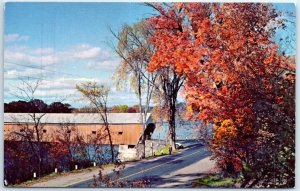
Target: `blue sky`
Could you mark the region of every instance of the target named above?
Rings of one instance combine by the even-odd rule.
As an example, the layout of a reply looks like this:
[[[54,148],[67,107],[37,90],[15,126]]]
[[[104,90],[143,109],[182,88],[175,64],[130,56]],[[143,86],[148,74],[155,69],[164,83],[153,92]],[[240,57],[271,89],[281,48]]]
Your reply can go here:
[[[67,95],[70,99],[66,100],[75,106],[82,105],[78,101],[79,94],[75,90],[76,83],[90,80],[94,80],[108,85],[112,87],[110,104],[138,104],[135,94],[128,88],[120,91],[115,90],[114,85],[111,80],[115,67],[121,62],[108,44],[116,43],[109,29],[110,28],[117,32],[124,24],[131,24],[137,22],[153,13],[151,9],[145,6],[141,3],[7,3],[5,7],[5,102],[17,99],[9,93],[19,82],[16,78],[29,76],[43,79],[43,84],[37,93],[37,97],[49,102],[60,99],[61,95]]]
[[[111,78],[115,68],[120,62],[119,58],[115,55],[108,43],[116,43],[108,28],[110,27],[115,31],[119,31],[123,24],[131,24],[154,14],[153,10],[141,3],[6,3],[5,10],[5,50],[4,57],[5,61],[4,70],[4,102],[8,102],[17,99],[10,94],[20,81],[17,79],[29,76],[44,80],[37,93],[37,97],[42,99],[49,103],[53,101],[58,100],[65,96],[67,102],[74,106],[82,106],[86,104],[78,100],[79,96],[75,89],[76,83],[91,80],[106,84],[112,87],[109,103],[110,105],[119,104],[126,104],[131,105],[139,103],[135,95],[128,87],[118,92],[115,88]],[[293,4],[277,4],[276,8],[295,12]],[[289,32],[282,31],[278,32],[277,40],[281,37],[287,36],[291,32],[295,31],[295,26],[288,26]],[[289,53],[293,54],[294,50]]]

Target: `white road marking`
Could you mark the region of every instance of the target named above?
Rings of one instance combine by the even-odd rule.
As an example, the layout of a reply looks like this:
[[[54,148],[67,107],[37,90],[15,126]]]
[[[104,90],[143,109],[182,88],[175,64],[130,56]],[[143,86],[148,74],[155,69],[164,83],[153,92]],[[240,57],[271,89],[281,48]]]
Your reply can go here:
[[[123,179],[131,177],[135,175],[140,174],[145,172],[156,168],[161,166],[172,162],[186,157],[193,155],[200,152],[201,151],[202,151],[202,149],[198,151],[197,151],[188,155],[183,156],[167,162],[162,164],[160,164],[156,166],[149,168],[145,170],[143,170],[133,174],[127,176],[119,179],[115,181],[123,180]],[[79,183],[84,182],[92,179],[88,179],[86,180],[82,180],[75,182],[70,183],[66,185],[64,186],[67,187],[78,184]],[[115,182],[114,180],[113,182]]]
[[[123,177],[115,181],[118,181],[134,176],[138,174],[144,173],[145,172],[159,167],[166,164],[170,163],[174,161],[176,161],[180,159],[185,158],[192,155],[196,155],[195,154],[200,152],[201,151],[197,151],[195,152],[185,156],[180,157],[175,159],[162,164],[157,165],[153,167],[146,169],[130,175]],[[113,182],[115,182],[114,180]]]

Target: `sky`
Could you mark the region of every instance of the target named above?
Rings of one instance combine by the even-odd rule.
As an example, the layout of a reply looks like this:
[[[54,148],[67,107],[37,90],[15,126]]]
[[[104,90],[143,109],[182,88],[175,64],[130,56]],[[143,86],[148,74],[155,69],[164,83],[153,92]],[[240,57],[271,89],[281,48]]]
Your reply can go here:
[[[134,105],[138,103],[135,94],[129,88],[119,91],[116,90],[112,78],[116,66],[120,63],[120,59],[117,57],[112,49],[111,44],[117,44],[109,29],[118,32],[124,24],[133,24],[153,13],[151,9],[140,3],[7,3],[5,7],[5,52],[4,57],[5,61],[4,74],[5,81],[4,90],[4,102],[8,102],[17,99],[11,93],[21,82],[20,78],[25,80],[29,75],[31,80],[42,80],[42,84],[38,89],[35,96],[49,102],[60,100],[67,96],[66,102],[74,106],[81,106],[84,104],[78,99],[81,97],[75,88],[76,84],[87,81],[94,81],[105,84],[111,87],[109,98],[109,105],[122,104]]]
[[[12,95],[20,84],[20,79],[25,79],[29,76],[32,81],[41,80],[42,83],[36,92],[36,97],[43,100],[47,103],[63,100],[75,107],[81,107],[87,104],[80,99],[80,95],[75,88],[76,84],[88,81],[95,81],[99,83],[103,83],[111,87],[108,104],[113,105],[125,104],[130,105],[138,104],[138,100],[133,91],[128,87],[121,90],[116,89],[112,76],[116,67],[121,61],[111,48],[112,44],[116,45],[116,41],[110,31],[109,28],[116,32],[120,31],[122,25],[135,23],[142,19],[149,17],[156,12],[141,3],[26,3],[11,3],[5,4],[4,51],[4,102],[8,102],[19,99]],[[292,4],[276,4],[275,6],[280,10],[296,12]],[[289,31],[278,31],[277,40],[286,36],[290,36],[291,31],[295,31],[295,26],[288,26]],[[293,50],[288,53],[293,54]]]

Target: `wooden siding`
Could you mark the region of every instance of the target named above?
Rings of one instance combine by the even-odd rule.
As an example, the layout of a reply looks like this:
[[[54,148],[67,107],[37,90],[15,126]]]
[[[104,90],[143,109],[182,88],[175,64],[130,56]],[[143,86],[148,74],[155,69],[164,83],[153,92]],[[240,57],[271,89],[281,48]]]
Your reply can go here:
[[[130,145],[135,145],[138,143],[139,139],[142,134],[143,130],[143,124],[113,124],[108,127],[110,127],[113,143],[113,144],[117,145],[121,144]],[[74,124],[75,133],[77,130],[79,135],[82,135],[86,142],[92,137],[98,136],[91,132],[96,131],[96,133],[105,134],[105,127],[101,124]],[[43,129],[47,131],[43,135],[43,142],[50,142],[57,141],[57,136],[61,133],[59,133],[61,128],[59,124],[44,124]],[[5,123],[4,126],[4,140],[12,140],[15,139],[11,136],[16,134],[12,132],[17,132],[19,133],[22,127],[27,124]],[[109,144],[108,138],[107,136],[102,142],[102,144]],[[73,130],[71,136],[75,136]],[[33,128],[32,125],[29,125],[29,128]]]

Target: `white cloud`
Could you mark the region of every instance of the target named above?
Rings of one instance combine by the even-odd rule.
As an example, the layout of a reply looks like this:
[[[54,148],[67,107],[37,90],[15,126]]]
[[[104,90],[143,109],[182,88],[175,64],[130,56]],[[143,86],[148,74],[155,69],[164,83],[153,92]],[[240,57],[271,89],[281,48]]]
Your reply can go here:
[[[42,50],[37,50],[39,49],[34,50],[26,49],[24,48],[20,50],[17,48],[18,49],[12,48],[7,48],[4,52],[4,58],[5,62],[8,62],[26,65],[26,64],[39,66],[42,65],[50,65],[55,63],[59,60],[53,55],[43,55],[36,53],[39,51],[44,51]]]
[[[63,97],[67,97],[71,100],[80,96],[77,90],[76,89],[76,84],[81,83],[83,83],[87,81],[95,81],[99,83],[99,79],[89,78],[54,78],[56,79],[48,80],[42,80],[41,83],[37,89],[36,93],[35,91],[35,96],[46,101],[50,99],[58,98]],[[13,88],[7,89],[6,96],[16,91],[17,91],[16,87],[21,87],[24,85],[22,84],[14,83],[10,86]],[[6,73],[6,75],[16,75],[17,72],[13,71],[11,71]],[[10,87],[8,82],[5,87],[7,88]],[[32,80],[33,83],[37,80]]]
[[[91,62],[87,63],[87,68],[91,70],[97,70],[102,71],[100,70],[107,71],[114,71],[120,62],[121,61],[117,58],[114,59],[108,60],[107,60],[100,62]]]
[[[88,81],[92,81],[99,82],[99,80],[94,78],[58,78],[56,79],[50,80],[46,80],[42,81],[42,86],[41,84],[40,90],[56,90],[63,89],[69,91],[75,90],[76,84],[81,83],[87,82]]]
[[[90,58],[94,58],[98,56],[100,53],[101,55],[101,49],[98,47],[94,47],[86,50],[83,50],[76,55],[77,58],[83,59]]]
[[[44,79],[41,84],[36,93],[37,98],[43,99],[44,101],[49,102],[60,97],[67,97],[68,102],[75,106],[79,105],[83,106],[84,104],[78,100],[81,96],[76,89],[76,84],[88,81],[95,81],[99,83],[105,83],[112,86],[109,98],[109,104],[113,105],[118,104],[124,104],[137,103],[136,96],[132,93],[125,90],[123,91],[116,91],[115,87],[113,87],[111,79],[104,76],[109,76],[120,62],[119,58],[115,57],[112,53],[100,47],[87,44],[79,44],[68,47],[59,51],[51,47],[47,47],[35,49],[25,46],[11,45],[6,47],[4,54],[4,69],[5,67],[4,78],[8,80],[4,82],[6,87],[10,86],[7,84],[12,83],[17,84],[17,77],[27,77],[25,76],[40,78]],[[8,93],[14,90],[11,87],[9,92],[5,92],[5,100],[11,99],[10,98]],[[87,74],[95,76],[95,72],[99,73],[98,78],[89,78]],[[81,70],[76,70],[71,67],[77,67]],[[79,77],[83,75],[88,77]],[[53,73],[53,71],[57,71],[57,73]],[[74,74],[73,76],[67,74]]]
[[[92,46],[88,44],[77,44],[79,45],[72,46],[65,50],[57,53],[59,56],[66,60],[78,60],[99,61],[103,61],[108,60],[112,58],[111,54],[107,51],[104,50],[99,47]]]
[[[77,71],[73,68],[80,68],[80,71],[87,70],[84,72],[93,74],[97,69],[100,73],[104,72],[112,73],[115,69],[119,62],[118,58],[112,56],[111,53],[98,47],[92,46],[88,44],[79,44],[77,45],[71,46],[61,51],[55,51],[52,47],[33,49],[27,46],[16,46],[18,45],[9,46],[5,49],[4,56],[4,69],[5,67],[4,78],[7,79],[17,79],[21,77],[26,77],[47,78],[55,74],[55,77],[63,77],[65,73],[70,73],[70,77],[74,73],[75,76],[80,76],[80,73],[69,72],[68,68]],[[105,74],[107,77],[107,73]]]
[[[20,46],[10,46],[5,49],[4,54],[4,58],[5,62],[10,62],[20,64],[26,64],[38,66],[43,66],[47,65],[68,63],[73,62],[71,63],[78,62],[76,63],[82,62],[83,64],[90,63],[90,66],[95,65],[103,65],[103,69],[111,69],[106,65],[112,65],[109,63],[114,63],[115,57],[109,52],[99,47],[88,45],[90,44],[79,44],[67,48],[61,51],[55,51],[53,48],[49,47],[44,48],[32,49],[28,47]]]
[[[80,99],[81,95],[76,89],[76,84],[81,83],[88,81],[93,81],[101,83],[99,79],[93,78],[73,78],[58,78],[51,80],[43,80],[35,93],[36,98],[41,99],[48,103],[55,101],[59,101],[63,100],[69,103],[74,107],[78,107],[87,106],[88,102]],[[109,106],[123,104],[131,105],[138,104],[138,100],[136,96],[133,92],[126,90],[122,90],[118,91],[111,85],[111,90],[109,94],[108,101]],[[6,102],[17,99],[15,97],[11,97],[12,93],[17,90],[13,87],[17,86],[5,86],[5,94]]]
[[[108,104],[111,105],[118,105],[122,104],[129,105],[129,106],[138,104],[138,99],[135,93],[124,90],[123,91],[111,92],[109,95],[108,100]],[[145,99],[144,97],[143,99]]]
[[[55,98],[62,97],[67,97],[68,102],[69,102],[74,106],[81,106],[88,105],[88,103],[81,100],[80,104],[79,102],[81,97],[80,93],[76,90],[76,84],[81,83],[83,83],[87,81],[94,81],[99,83],[101,82],[97,79],[93,78],[57,78],[59,79],[43,81],[41,85],[36,93],[36,96],[45,98],[47,101],[49,97],[50,98],[57,97]],[[111,105],[125,104],[130,105],[137,104],[138,102],[136,96],[133,92],[129,92],[128,90],[119,91],[115,91],[114,87],[110,87],[111,89],[108,99],[108,104]]]
[[[49,55],[54,53],[54,49],[52,48],[39,48],[32,51],[32,53],[36,55]]]
[[[18,70],[14,69],[8,70],[4,72],[4,78],[7,79],[17,79],[19,77],[30,77],[35,76],[37,77],[41,75],[46,75],[47,73],[47,71],[43,70],[35,69],[31,68],[27,68],[23,70]]]
[[[7,44],[8,43],[23,41],[27,41],[29,38],[29,36],[21,35],[16,33],[14,34],[8,34],[4,36],[4,40]]]

